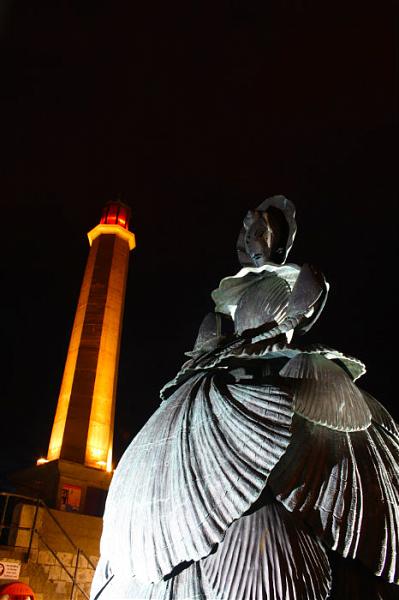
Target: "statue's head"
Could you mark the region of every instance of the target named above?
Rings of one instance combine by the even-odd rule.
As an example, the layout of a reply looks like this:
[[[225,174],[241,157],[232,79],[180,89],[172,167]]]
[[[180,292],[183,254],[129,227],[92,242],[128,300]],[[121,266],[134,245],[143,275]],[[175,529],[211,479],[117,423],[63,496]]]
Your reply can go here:
[[[242,266],[260,267],[269,262],[280,264],[284,263],[292,246],[296,231],[295,212],[295,207],[285,196],[274,196],[265,200],[254,210],[249,210],[245,218],[237,242],[237,249],[239,261]]]

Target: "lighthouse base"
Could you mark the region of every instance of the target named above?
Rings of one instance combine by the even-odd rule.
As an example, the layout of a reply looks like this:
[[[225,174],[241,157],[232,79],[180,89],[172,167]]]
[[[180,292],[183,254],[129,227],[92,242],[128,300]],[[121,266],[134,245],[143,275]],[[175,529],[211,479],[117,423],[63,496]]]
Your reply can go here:
[[[89,467],[69,461],[61,459],[52,461],[15,472],[8,478],[16,486],[18,493],[30,496],[39,496],[49,507],[68,512],[72,512],[94,516],[103,516],[106,495],[112,478],[112,474],[102,470]]]

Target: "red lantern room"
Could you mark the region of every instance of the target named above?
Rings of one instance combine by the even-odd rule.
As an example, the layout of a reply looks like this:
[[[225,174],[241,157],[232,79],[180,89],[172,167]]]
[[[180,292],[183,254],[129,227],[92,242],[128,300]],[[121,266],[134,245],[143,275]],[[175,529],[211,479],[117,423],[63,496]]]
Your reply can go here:
[[[99,224],[119,225],[125,229],[129,229],[129,223],[131,211],[129,207],[119,201],[112,201],[107,203],[103,209],[101,220]]]

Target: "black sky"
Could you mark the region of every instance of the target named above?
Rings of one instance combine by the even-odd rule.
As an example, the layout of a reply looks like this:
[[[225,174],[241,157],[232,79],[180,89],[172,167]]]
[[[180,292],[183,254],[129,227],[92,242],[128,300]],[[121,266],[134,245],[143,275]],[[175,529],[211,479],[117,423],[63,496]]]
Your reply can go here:
[[[333,287],[323,315],[309,336],[309,341],[320,341],[363,359],[370,371],[361,384],[399,416],[394,389],[396,358],[394,339],[397,318],[396,265],[398,219],[395,162],[396,91],[394,5],[293,0],[274,2],[250,0],[124,3],[99,0],[22,2],[9,0],[0,9],[1,129],[0,195],[2,220],[1,295],[2,373],[1,377],[2,449],[0,468],[27,463],[46,451],[78,293],[88,251],[86,232],[97,224],[103,204],[120,192],[131,206],[138,246],[131,257],[120,367],[116,438],[117,455],[158,405],[158,389],[173,376],[193,342],[203,314],[212,308],[209,294],[221,278],[236,271],[235,242],[243,216],[269,195],[283,193],[297,205],[298,236],[289,260],[300,264],[308,260],[320,266]]]

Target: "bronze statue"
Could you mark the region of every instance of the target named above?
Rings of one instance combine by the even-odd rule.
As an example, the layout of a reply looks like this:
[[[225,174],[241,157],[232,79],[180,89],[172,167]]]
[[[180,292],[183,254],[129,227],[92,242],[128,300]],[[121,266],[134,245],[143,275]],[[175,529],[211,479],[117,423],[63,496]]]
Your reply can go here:
[[[296,233],[294,205],[282,196],[274,196],[247,214],[236,246],[242,268],[236,275],[223,279],[212,295],[216,313],[205,317],[192,352],[175,379],[161,390],[162,404],[129,446],[116,470],[107,499],[100,561],[92,587],[92,600],[281,600],[365,598],[399,598],[399,467],[399,433],[395,423],[384,407],[354,383],[366,370],[360,361],[328,347],[302,345],[301,338],[320,316],[329,290],[323,274],[311,265],[300,266],[285,263]],[[234,327],[228,334],[227,321]]]

